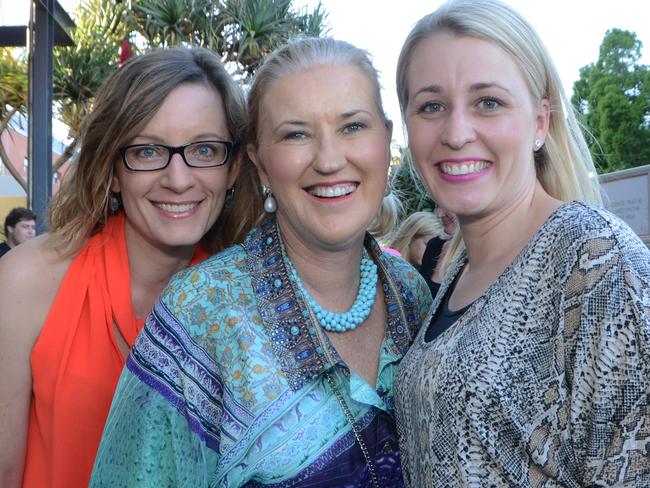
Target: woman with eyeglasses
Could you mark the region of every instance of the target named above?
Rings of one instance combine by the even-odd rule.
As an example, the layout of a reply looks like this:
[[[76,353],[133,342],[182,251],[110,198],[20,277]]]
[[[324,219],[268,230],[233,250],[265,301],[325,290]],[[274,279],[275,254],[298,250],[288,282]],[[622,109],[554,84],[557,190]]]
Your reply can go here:
[[[0,487],[86,487],[115,387],[126,357],[155,300],[174,273],[241,239],[261,212],[261,198],[256,197],[257,178],[241,157],[243,130],[246,124],[245,103],[241,92],[214,54],[202,49],[166,49],[135,58],[112,75],[96,99],[94,110],[84,123],[80,153],[50,207],[49,235],[33,239],[2,260],[0,267],[0,394]]]

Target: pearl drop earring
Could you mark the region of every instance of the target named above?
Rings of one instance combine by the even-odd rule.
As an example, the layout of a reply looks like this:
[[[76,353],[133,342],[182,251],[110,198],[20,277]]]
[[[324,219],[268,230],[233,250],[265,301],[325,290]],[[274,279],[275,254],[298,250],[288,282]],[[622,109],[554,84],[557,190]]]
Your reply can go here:
[[[263,184],[262,186],[263,195],[266,197],[264,203],[264,208],[265,212],[270,213],[274,213],[277,209],[277,205],[276,201],[271,192],[270,188]]]

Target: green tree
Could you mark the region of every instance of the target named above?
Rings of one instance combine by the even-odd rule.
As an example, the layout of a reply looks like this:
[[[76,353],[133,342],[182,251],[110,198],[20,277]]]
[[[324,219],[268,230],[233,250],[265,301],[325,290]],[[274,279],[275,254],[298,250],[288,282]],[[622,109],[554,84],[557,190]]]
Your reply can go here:
[[[320,3],[310,12],[305,9],[295,10],[290,0],[140,0],[134,3],[130,13],[134,27],[150,46],[165,46],[194,45],[206,47],[220,54],[223,60],[232,67],[233,74],[245,80],[249,78],[267,54],[295,35],[321,36],[326,30],[326,14]]]
[[[408,159],[409,157],[408,152],[401,148],[400,151],[400,163],[392,167],[390,175],[392,187],[402,202],[403,208],[403,218],[407,217],[411,214],[418,211],[433,211],[435,208],[435,204],[426,191],[422,184],[413,173],[412,166]]]
[[[117,55],[119,43],[125,34],[125,7],[110,0],[86,0],[76,8],[74,15],[76,27],[72,32],[73,46],[57,47],[54,52],[53,77],[53,97],[55,104],[54,115],[69,128],[69,136],[72,140],[63,153],[53,164],[54,173],[71,157],[79,141],[81,123],[90,110],[96,94],[107,78],[117,67]]]
[[[582,122],[588,131],[587,138],[598,169],[602,173],[646,164],[650,164],[650,66],[638,64],[641,55],[642,43],[637,38],[635,33],[619,29],[610,29],[606,34],[600,47],[599,57],[597,61],[581,68],[579,80],[574,83],[574,93],[571,101],[580,114]]]

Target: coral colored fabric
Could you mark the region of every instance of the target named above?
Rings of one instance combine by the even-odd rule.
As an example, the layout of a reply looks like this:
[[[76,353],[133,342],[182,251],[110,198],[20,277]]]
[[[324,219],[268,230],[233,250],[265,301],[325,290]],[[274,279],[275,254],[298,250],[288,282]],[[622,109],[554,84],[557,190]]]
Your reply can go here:
[[[41,333],[32,351],[30,360],[33,380],[26,459],[23,486],[43,488],[72,488],[88,486],[94,460],[116,385],[125,362],[114,340],[114,321],[130,348],[143,325],[143,320],[136,317],[132,308],[128,259],[124,230],[124,215],[120,214],[109,219],[104,229],[91,238],[72,263],[62,281]],[[191,264],[204,260],[207,253],[199,246]]]

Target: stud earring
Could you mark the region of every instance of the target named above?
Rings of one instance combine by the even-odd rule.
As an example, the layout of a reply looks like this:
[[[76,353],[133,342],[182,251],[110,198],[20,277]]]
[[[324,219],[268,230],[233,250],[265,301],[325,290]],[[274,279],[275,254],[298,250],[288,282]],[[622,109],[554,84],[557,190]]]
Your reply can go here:
[[[265,196],[264,207],[265,212],[270,213],[274,213],[277,209],[277,205],[276,201],[271,192],[270,188],[265,185],[262,185],[263,196]]]
[[[542,142],[538,139],[537,138],[534,142],[535,151],[538,151],[541,147],[542,146]]]

